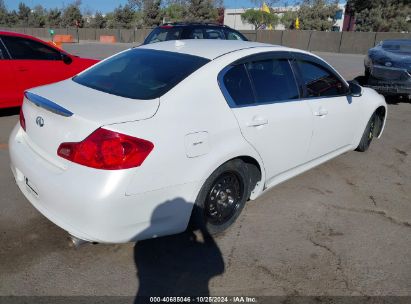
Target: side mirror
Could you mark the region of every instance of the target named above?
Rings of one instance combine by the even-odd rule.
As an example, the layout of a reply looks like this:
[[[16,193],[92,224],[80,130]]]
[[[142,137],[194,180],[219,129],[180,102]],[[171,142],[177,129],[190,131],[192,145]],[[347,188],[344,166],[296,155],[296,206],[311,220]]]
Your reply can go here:
[[[349,83],[350,95],[354,97],[358,97],[362,96],[363,92],[363,88],[357,83],[353,81],[349,81]]]
[[[66,64],[68,65],[72,63],[72,61],[73,61],[71,57],[66,54],[62,53],[61,52],[62,61]]]

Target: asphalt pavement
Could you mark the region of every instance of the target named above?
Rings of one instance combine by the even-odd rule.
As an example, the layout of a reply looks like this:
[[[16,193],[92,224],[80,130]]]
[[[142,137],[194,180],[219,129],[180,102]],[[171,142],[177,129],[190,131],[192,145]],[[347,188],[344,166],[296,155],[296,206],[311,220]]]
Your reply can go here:
[[[239,219],[227,233],[212,240],[188,233],[131,244],[109,245],[89,245],[74,249],[68,247],[67,234],[38,213],[19,191],[10,172],[7,140],[12,128],[18,121],[18,109],[0,111],[0,295],[52,296],[68,295],[130,296],[130,303],[136,294],[148,294],[154,290],[164,295],[179,291],[194,295],[247,295],[251,296],[274,295],[326,295],[411,296],[411,104],[408,100],[393,99],[389,105],[387,125],[382,138],[374,141],[367,153],[349,152],[270,190],[258,199],[247,204]],[[319,53],[344,76],[350,79],[363,73],[363,55]],[[95,43],[67,44],[66,49],[75,54],[100,59],[133,45],[127,44],[105,45]]]

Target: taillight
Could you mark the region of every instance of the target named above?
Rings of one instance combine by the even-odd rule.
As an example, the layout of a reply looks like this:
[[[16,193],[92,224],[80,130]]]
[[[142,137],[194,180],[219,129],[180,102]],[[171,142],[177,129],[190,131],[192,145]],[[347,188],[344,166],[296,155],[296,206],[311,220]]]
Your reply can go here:
[[[19,118],[21,127],[22,127],[25,132],[26,130],[26,123],[23,111],[23,106],[21,106],[20,111]]]
[[[155,146],[148,141],[105,129],[99,128],[81,142],[72,142],[62,143],[57,150],[57,154],[61,157],[78,164],[98,169],[113,170],[126,169],[140,166]]]

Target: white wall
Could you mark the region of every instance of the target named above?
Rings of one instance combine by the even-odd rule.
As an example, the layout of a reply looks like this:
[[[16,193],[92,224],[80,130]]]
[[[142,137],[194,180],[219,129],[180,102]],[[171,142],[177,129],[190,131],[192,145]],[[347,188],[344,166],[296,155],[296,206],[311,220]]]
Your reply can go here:
[[[249,8],[243,9],[245,8],[239,8],[235,9],[225,9],[224,14],[224,25],[226,25],[237,30],[254,30],[254,26],[248,23],[243,23],[241,19],[241,14],[245,12]],[[273,10],[279,12],[277,16],[281,17],[285,11],[293,11],[298,10],[298,6],[290,6],[286,7],[273,7]],[[342,30],[343,20],[344,20],[345,4],[339,4],[339,8],[343,10],[342,18],[336,21],[335,26],[339,27],[340,31]],[[275,28],[275,30],[284,30],[285,26],[282,24],[278,24]]]

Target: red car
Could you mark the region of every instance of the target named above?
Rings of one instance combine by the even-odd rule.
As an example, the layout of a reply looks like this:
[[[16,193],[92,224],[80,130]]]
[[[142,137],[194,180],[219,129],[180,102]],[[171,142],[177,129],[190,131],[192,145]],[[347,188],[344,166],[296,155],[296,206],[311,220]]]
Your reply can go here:
[[[81,58],[70,54],[47,43],[34,37],[17,33],[0,31],[0,108],[12,107],[21,105],[23,98],[23,92],[30,88],[55,82],[60,81],[73,76],[97,62],[97,60]]]

